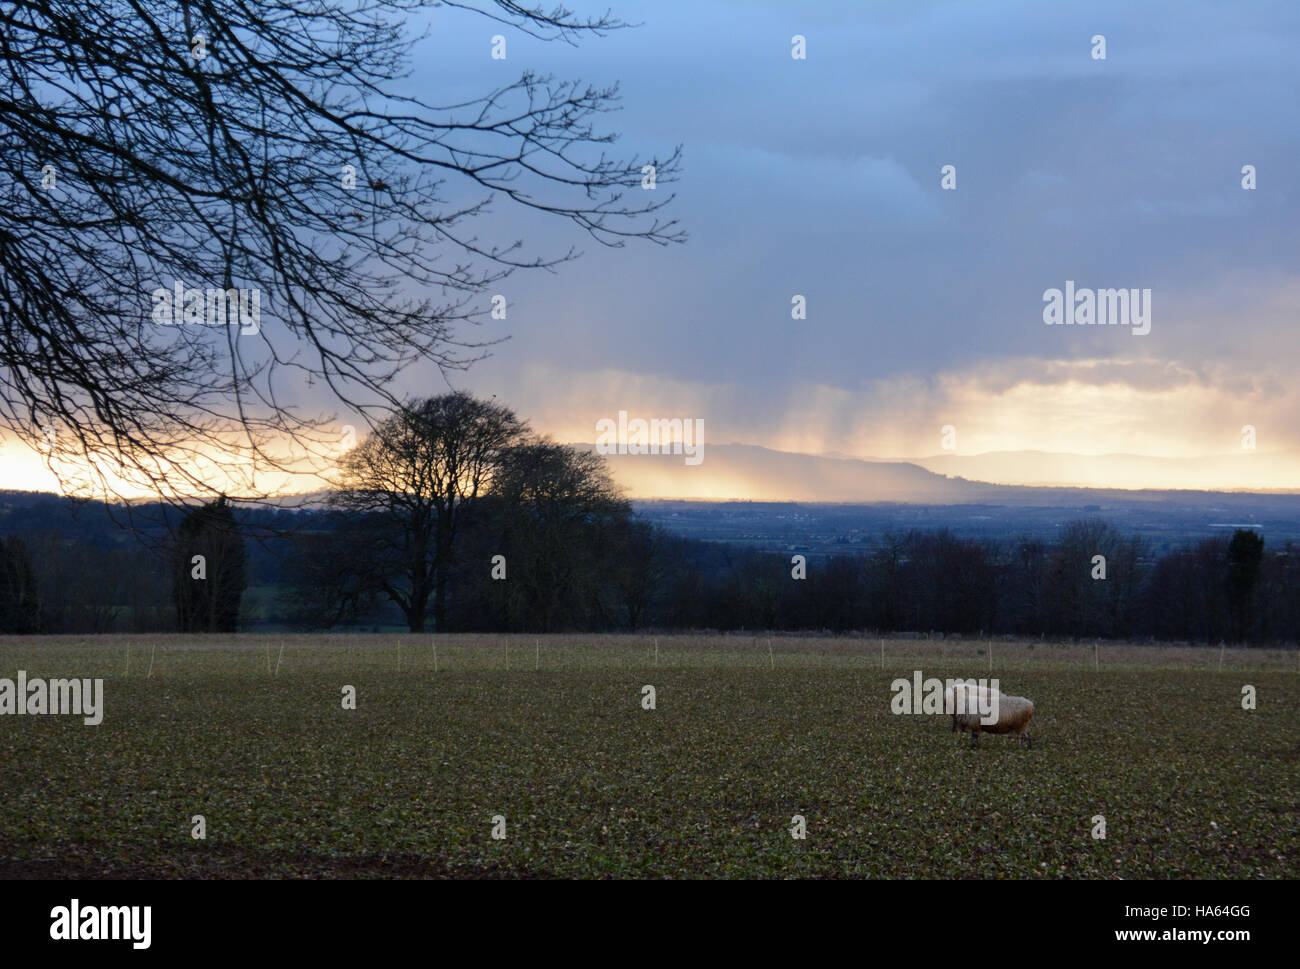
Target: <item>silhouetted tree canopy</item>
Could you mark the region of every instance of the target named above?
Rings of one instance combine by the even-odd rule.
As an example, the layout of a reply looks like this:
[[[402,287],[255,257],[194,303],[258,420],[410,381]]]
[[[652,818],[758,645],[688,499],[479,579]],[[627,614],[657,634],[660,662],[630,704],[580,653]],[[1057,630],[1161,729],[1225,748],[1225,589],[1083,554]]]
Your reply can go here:
[[[528,428],[508,407],[458,392],[412,402],[387,419],[341,460],[341,488],[331,495],[331,505],[367,522],[363,542],[353,550],[355,560],[369,563],[368,570],[385,594],[402,608],[412,632],[424,631],[428,602],[432,595],[435,627],[445,631],[447,594],[462,520],[468,506],[490,491],[505,466],[506,451],[523,441]]]

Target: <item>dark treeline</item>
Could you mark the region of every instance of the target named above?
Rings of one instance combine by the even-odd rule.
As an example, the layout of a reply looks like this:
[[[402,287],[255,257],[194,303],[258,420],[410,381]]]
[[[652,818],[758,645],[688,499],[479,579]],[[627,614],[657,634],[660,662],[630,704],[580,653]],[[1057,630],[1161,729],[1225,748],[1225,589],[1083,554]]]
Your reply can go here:
[[[1240,531],[1231,539],[1218,535],[1152,560],[1140,539],[1123,536],[1100,520],[1070,522],[1058,542],[965,540],[945,531],[915,531],[888,537],[875,553],[809,561],[806,580],[795,580],[790,557],[733,548],[689,549],[678,541],[660,571],[667,576],[650,622],[672,628],[807,630],[980,634],[1062,639],[1085,637],[1196,642],[1294,643],[1300,640],[1300,547],[1265,551],[1256,533]]]
[[[453,609],[454,628],[469,631],[559,631],[569,629],[673,629],[914,632],[1028,636],[1055,639],[1086,637],[1200,642],[1295,642],[1300,640],[1300,548],[1264,552],[1251,531],[1212,538],[1152,560],[1140,540],[1121,535],[1101,520],[1069,523],[1056,543],[962,539],[944,531],[915,531],[887,537],[875,553],[809,560],[802,571],[793,556],[683,539],[630,522],[613,533],[618,544],[590,557],[583,584],[568,586],[533,576],[532,599],[552,598],[547,616],[530,610],[508,612],[500,605],[522,592],[513,572],[505,581],[491,580],[484,547],[473,570],[461,578],[464,609]],[[556,565],[562,573],[576,568],[574,561]]]
[[[1090,637],[1202,642],[1294,643],[1300,640],[1300,548],[1267,548],[1253,531],[1210,538],[1154,558],[1142,543],[1097,520],[1072,522],[1056,542],[967,540],[939,530],[885,536],[874,553],[810,559],[802,571],[789,555],[676,537],[638,520],[625,505],[593,492],[587,504],[485,497],[465,507],[456,559],[446,575],[444,631],[556,632],[673,629],[930,632],[1059,638]],[[87,506],[73,513],[63,500],[52,496],[23,507],[0,507],[0,633],[78,633],[174,630],[183,627],[175,545],[142,543],[124,535],[103,511]],[[344,551],[378,544],[385,525],[381,513],[359,516],[343,511],[279,512],[239,509],[233,515],[243,529],[281,532],[269,541],[245,541],[249,590],[239,613],[238,628],[379,629],[405,625],[406,618],[382,586],[401,581],[395,572],[384,577],[382,561]]]

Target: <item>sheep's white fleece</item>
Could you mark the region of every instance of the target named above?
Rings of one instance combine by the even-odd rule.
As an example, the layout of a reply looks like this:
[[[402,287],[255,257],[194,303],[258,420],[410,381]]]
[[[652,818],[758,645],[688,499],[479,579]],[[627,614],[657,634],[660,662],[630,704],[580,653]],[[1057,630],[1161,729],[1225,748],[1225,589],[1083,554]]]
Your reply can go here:
[[[1028,741],[1028,728],[1034,714],[1034,703],[1025,697],[1002,694],[997,697],[997,722],[989,724],[982,724],[979,712],[953,713],[954,728],[964,730],[969,729],[974,732],[973,743],[978,743],[978,735],[981,731],[996,734],[1015,733],[1024,741]]]

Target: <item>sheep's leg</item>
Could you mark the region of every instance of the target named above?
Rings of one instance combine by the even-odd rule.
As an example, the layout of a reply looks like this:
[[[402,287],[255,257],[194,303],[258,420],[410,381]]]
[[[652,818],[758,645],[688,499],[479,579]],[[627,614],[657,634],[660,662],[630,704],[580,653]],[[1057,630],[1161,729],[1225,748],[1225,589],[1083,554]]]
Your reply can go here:
[[[971,749],[977,749],[979,745],[978,743],[980,732],[977,726],[976,728],[972,728],[972,734]]]

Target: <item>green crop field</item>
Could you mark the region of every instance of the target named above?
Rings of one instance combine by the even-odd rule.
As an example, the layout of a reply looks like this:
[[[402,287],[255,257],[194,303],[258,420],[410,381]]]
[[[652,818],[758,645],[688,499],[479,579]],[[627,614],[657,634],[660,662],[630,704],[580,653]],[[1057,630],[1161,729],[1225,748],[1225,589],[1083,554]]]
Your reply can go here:
[[[103,722],[89,727],[80,716],[0,715],[0,877],[507,877],[1300,878],[1300,660],[1295,651],[900,639],[864,639],[653,636],[294,636],[0,637],[0,677],[103,677]],[[995,675],[1003,690],[1035,701],[1032,750],[1007,737],[985,736],[974,751],[943,716],[891,714],[892,680]],[[1257,709],[1241,708],[1245,686],[1254,687]],[[805,818],[806,838],[791,837],[795,815]],[[356,688],[356,709],[343,707],[344,686]],[[655,687],[655,709],[642,708],[646,685]],[[199,814],[207,837],[191,836]]]

